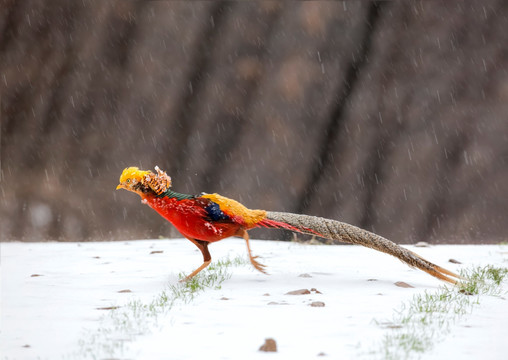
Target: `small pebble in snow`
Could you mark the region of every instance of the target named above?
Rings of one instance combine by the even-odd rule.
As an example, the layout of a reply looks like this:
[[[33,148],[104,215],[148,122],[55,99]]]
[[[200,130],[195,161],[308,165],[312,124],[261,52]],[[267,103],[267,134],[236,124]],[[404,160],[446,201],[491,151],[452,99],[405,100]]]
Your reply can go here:
[[[265,342],[259,349],[259,351],[270,352],[277,352],[277,347],[276,342],[275,340],[271,338],[267,338],[266,340],[265,338]]]
[[[315,288],[311,288],[310,291],[315,293],[318,294],[322,294],[320,291]]]
[[[230,299],[226,297],[222,297],[222,298],[219,299],[221,300],[228,300]]]
[[[413,246],[418,247],[430,247],[429,243],[422,241],[418,242]]]
[[[32,347],[28,344],[21,346],[24,348],[30,348]]]
[[[265,294],[262,295],[264,296],[270,296],[270,294],[269,293],[265,293]]]
[[[325,303],[320,301],[315,301],[309,304],[312,307],[324,307],[325,305]]]
[[[33,274],[29,277],[39,277],[44,275],[38,274]]]
[[[367,279],[368,282],[378,281],[378,279],[370,278],[372,279]]]
[[[312,293],[307,289],[300,289],[298,290],[291,291],[286,293],[286,295],[304,295]]]
[[[403,326],[395,324],[392,322],[388,321],[386,322],[382,322],[377,325],[379,325],[384,328],[393,329],[403,328],[401,327]]]
[[[118,293],[131,293],[132,291],[128,289],[126,289],[118,291]]]
[[[303,273],[303,274],[298,275],[298,277],[307,278],[312,278],[312,277],[311,275],[307,273]]]
[[[397,282],[393,284],[397,285],[396,286],[404,288],[413,288],[415,287],[407,283],[400,281]]]
[[[402,325],[390,324],[392,325],[387,325],[386,328],[391,329],[398,329],[402,328]]]
[[[153,250],[155,251],[151,251],[150,254],[156,254],[163,253],[163,251],[161,250]]]
[[[459,290],[459,293],[463,293],[462,294],[470,296],[474,294],[473,293],[465,290],[463,289]]]
[[[271,302],[270,302],[266,305],[287,305],[289,304],[282,302],[284,303],[281,303],[273,301]]]
[[[95,309],[97,310],[114,310],[119,308],[119,306],[111,306],[109,307],[101,307]]]
[[[320,354],[319,352],[317,356],[326,356],[326,353],[322,352],[320,352]]]
[[[458,264],[462,264],[461,262],[455,259],[452,258],[448,260],[450,263]]]

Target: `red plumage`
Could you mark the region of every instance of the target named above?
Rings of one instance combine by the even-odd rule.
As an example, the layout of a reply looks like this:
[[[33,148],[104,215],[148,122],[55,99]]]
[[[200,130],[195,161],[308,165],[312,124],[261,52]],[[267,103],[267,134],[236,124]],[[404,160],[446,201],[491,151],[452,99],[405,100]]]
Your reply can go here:
[[[189,199],[181,199],[166,197],[158,197],[150,195],[144,198],[143,201],[163,217],[174,225],[185,237],[210,242],[218,241],[237,234],[242,225],[241,220],[236,216],[228,216],[228,219],[214,220],[210,217],[206,209],[210,205],[211,201],[200,197]]]

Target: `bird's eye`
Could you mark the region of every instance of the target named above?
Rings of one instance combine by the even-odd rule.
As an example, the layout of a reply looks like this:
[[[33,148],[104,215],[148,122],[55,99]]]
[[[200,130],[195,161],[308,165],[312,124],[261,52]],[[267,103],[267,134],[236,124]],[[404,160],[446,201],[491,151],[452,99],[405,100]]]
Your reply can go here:
[[[131,183],[129,182],[132,180],[128,179],[126,181],[127,183]]]

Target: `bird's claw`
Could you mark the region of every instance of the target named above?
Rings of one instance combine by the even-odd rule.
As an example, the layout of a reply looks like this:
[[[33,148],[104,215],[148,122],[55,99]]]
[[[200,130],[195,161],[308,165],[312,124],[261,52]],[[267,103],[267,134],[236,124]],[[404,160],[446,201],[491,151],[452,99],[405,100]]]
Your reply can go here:
[[[251,256],[250,259],[250,261],[254,268],[264,274],[268,274],[267,273],[264,268],[267,266],[265,265],[260,263],[255,260],[256,258],[257,260],[258,256]]]

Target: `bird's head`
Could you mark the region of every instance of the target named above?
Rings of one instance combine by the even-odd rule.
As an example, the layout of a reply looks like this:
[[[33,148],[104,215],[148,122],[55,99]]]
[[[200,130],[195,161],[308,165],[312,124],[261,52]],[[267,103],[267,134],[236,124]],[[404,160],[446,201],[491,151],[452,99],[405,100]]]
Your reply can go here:
[[[141,196],[145,195],[149,193],[153,193],[156,195],[160,195],[171,187],[171,178],[157,166],[155,166],[156,174],[151,171],[146,171],[140,170],[136,167],[131,167],[124,169],[120,177],[119,182],[120,182],[116,189],[123,189],[134,192]]]
[[[146,177],[154,175],[151,171],[146,171],[140,170],[136,167],[130,167],[124,169],[121,175],[119,180],[119,184],[116,188],[116,190],[123,189],[134,192],[141,195],[147,192],[148,188],[146,184]]]

